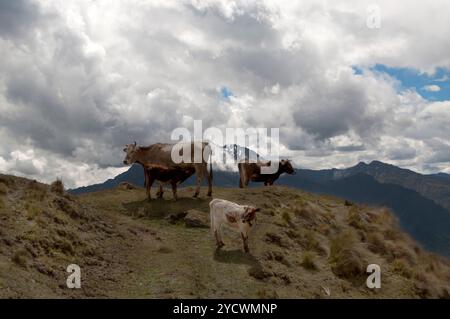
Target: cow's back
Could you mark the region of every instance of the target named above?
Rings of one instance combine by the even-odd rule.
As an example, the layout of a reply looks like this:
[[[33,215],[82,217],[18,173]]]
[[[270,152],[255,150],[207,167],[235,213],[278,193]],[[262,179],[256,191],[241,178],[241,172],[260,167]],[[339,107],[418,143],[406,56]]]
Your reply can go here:
[[[172,144],[168,143],[159,143],[153,144],[147,147],[140,147],[140,151],[142,152],[145,159],[145,165],[150,166],[158,166],[175,167],[173,166],[182,167],[187,167],[192,166],[196,163],[195,158],[195,154],[201,154],[201,163],[206,163],[203,157],[203,153],[205,148],[209,148],[209,144],[206,142],[199,142],[185,143],[181,142],[181,143]],[[175,163],[172,159],[172,151],[174,146],[180,147],[180,152],[176,151],[180,156],[183,156],[182,152],[186,148],[190,148],[190,163]],[[211,151],[208,149],[208,156]]]

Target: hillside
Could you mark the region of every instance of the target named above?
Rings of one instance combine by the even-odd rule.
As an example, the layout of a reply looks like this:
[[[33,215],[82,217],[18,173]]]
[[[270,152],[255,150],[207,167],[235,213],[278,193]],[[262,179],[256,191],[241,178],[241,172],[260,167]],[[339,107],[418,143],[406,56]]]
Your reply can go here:
[[[291,186],[300,188],[304,190],[320,194],[327,194],[349,199],[356,202],[370,204],[380,206],[389,207],[398,220],[401,227],[405,231],[425,247],[430,250],[446,256],[450,257],[450,212],[437,204],[432,200],[425,197],[413,190],[405,188],[395,184],[381,183],[371,176],[366,174],[361,173],[327,181],[305,177],[300,172],[295,176],[285,176],[280,179],[280,183]]]
[[[432,178],[380,162],[373,162],[369,164],[361,163],[351,168],[340,170],[335,169],[314,171],[316,170],[296,169],[297,175],[282,175],[277,184],[284,185],[315,193],[332,195],[353,200],[359,203],[367,203],[372,205],[389,207],[398,219],[401,226],[405,231],[426,248],[434,252],[450,257],[450,212],[431,198],[409,187],[405,187],[400,183],[402,176],[407,180],[409,175],[414,176],[418,184],[421,178]],[[126,172],[102,184],[88,186],[71,191],[76,194],[115,188],[122,182],[127,182],[137,185],[143,185],[143,175],[142,166],[134,165]],[[236,187],[239,179],[238,172],[223,171],[214,171],[214,185],[224,187]],[[192,177],[182,184],[188,186],[195,184],[195,179]],[[251,182],[250,187],[261,186]],[[439,174],[440,178],[445,178],[446,174]],[[391,176],[389,181],[382,176]],[[396,175],[396,181],[390,183],[394,178]]]
[[[157,234],[141,224],[119,214],[109,214],[105,211],[93,210],[90,206],[83,203],[77,198],[62,191],[58,188],[22,178],[0,175],[0,298],[29,298],[112,297],[123,296],[122,284],[133,280],[134,260],[138,251],[147,245],[155,245]],[[78,264],[82,270],[82,289],[69,290],[66,286],[67,274],[66,269],[69,264]],[[144,240],[146,244],[139,244]]]
[[[355,166],[344,170],[334,170],[334,178],[354,175],[360,173],[364,173],[373,177],[381,183],[385,183],[397,185],[413,190],[425,197],[431,199],[446,209],[450,211],[450,181],[447,174],[423,175],[407,169],[403,169],[395,166],[378,161],[374,161],[369,164],[362,163],[362,162]]]
[[[249,238],[250,254],[243,253],[238,233],[225,232],[224,239],[226,246],[217,252],[209,228],[208,206],[209,198],[191,199],[192,189],[188,187],[179,190],[180,201],[174,202],[168,192],[164,200],[145,201],[145,190],[127,185],[108,190],[79,195],[70,195],[52,187],[24,179],[0,175],[0,297],[93,297],[194,298],[198,297],[303,298],[429,298],[450,297],[450,261],[426,252],[399,230],[394,219],[387,210],[359,205],[329,196],[317,195],[281,186],[252,188],[241,190],[234,188],[214,188],[214,197],[256,205],[261,208],[255,228]],[[82,269],[82,290],[65,289],[66,266],[70,263],[78,263]],[[380,264],[382,271],[382,289],[370,291],[365,285],[366,276],[365,267],[370,263]]]

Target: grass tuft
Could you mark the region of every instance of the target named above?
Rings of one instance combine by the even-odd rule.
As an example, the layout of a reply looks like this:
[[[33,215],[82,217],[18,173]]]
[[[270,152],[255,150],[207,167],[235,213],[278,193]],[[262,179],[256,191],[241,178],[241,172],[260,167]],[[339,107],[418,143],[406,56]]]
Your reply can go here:
[[[330,247],[330,256],[329,261],[331,265],[332,270],[337,276],[345,278],[354,278],[360,276],[364,273],[364,267],[365,263],[362,257],[360,252],[357,247],[353,234],[349,232],[345,232],[332,239]]]
[[[60,195],[63,195],[65,190],[64,187],[64,185],[61,179],[57,178],[50,186],[50,188],[52,192]]]
[[[25,268],[27,267],[27,252],[23,249],[19,249],[21,250],[16,251],[11,258],[12,261],[18,265]]]
[[[302,267],[309,270],[317,270],[318,267],[317,266],[314,260],[315,254],[309,251],[305,251],[303,254],[301,264]]]

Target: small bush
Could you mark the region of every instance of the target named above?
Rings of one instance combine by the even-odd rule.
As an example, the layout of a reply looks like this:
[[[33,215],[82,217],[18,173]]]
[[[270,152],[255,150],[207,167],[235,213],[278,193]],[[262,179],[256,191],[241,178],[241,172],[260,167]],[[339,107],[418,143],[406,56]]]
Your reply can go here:
[[[355,205],[351,202],[347,200],[345,200],[344,203],[345,206],[352,206]]]
[[[50,188],[52,192],[60,195],[64,194],[64,185],[61,179],[57,179],[57,180],[53,182],[50,186]]]
[[[307,251],[303,253],[301,264],[305,269],[312,270],[317,270],[317,266],[314,260],[314,254],[311,252]]]

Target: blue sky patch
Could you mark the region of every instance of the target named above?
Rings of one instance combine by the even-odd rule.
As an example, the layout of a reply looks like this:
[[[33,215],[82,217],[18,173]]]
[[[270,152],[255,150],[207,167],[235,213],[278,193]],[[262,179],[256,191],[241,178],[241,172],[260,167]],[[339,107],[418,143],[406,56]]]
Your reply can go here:
[[[225,99],[229,99],[230,96],[233,96],[233,92],[228,88],[224,86],[222,88],[221,86],[220,92],[220,96]]]
[[[424,98],[431,101],[441,101],[450,100],[450,71],[439,67],[432,76],[411,68],[396,68],[390,67],[380,64],[379,63],[369,69],[374,72],[385,73],[396,79],[400,82],[399,90],[411,89],[416,91]],[[364,69],[353,65],[354,74],[364,74]]]

